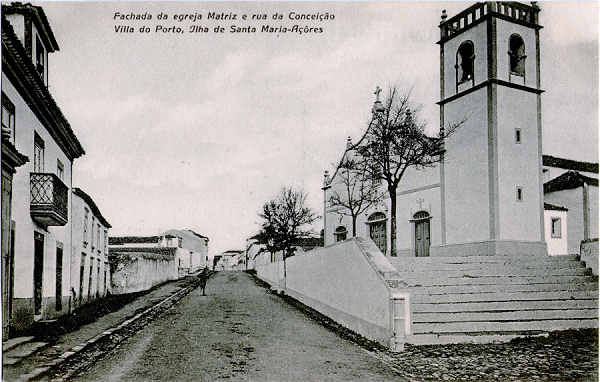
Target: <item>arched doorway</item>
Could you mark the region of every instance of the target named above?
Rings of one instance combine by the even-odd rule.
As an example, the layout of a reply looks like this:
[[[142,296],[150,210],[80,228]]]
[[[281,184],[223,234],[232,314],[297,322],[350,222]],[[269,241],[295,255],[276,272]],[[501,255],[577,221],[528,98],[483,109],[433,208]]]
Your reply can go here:
[[[424,257],[429,256],[430,244],[430,220],[431,218],[428,212],[424,211],[419,211],[413,215],[413,219],[415,226],[415,253],[416,257]]]
[[[387,240],[386,225],[387,219],[385,214],[381,212],[377,212],[369,216],[367,223],[369,226],[369,235],[370,237],[381,251],[385,255],[387,248]]]

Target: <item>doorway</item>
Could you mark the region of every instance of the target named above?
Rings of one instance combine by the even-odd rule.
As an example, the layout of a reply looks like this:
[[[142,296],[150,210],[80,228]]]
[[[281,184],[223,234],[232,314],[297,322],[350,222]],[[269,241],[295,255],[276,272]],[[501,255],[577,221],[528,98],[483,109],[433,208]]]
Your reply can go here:
[[[415,253],[416,257],[425,257],[429,256],[430,246],[430,214],[424,211],[420,211],[414,215],[415,231]]]
[[[34,315],[41,315],[42,299],[43,275],[44,251],[44,236],[36,231],[34,234],[34,293]]]
[[[387,220],[386,215],[380,212],[376,212],[369,217],[367,223],[369,226],[369,236],[385,256],[387,248],[387,237],[386,226]]]

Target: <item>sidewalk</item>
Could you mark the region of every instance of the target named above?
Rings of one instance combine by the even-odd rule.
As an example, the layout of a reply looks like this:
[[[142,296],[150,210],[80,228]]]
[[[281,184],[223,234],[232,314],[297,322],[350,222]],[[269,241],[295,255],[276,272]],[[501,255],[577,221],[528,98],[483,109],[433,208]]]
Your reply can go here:
[[[99,340],[106,332],[123,324],[127,325],[126,321],[136,317],[141,313],[159,304],[163,301],[179,292],[183,292],[188,287],[193,288],[193,284],[189,278],[167,283],[155,288],[148,293],[137,298],[117,311],[102,316],[92,323],[84,325],[73,331],[59,336],[56,341],[47,345],[40,350],[22,358],[14,364],[6,364],[6,358],[12,353],[19,353],[19,346],[3,353],[2,380],[6,382],[19,381],[26,381],[36,377],[48,370],[51,366],[55,366],[81,351],[89,344]],[[38,344],[40,342],[29,342]]]

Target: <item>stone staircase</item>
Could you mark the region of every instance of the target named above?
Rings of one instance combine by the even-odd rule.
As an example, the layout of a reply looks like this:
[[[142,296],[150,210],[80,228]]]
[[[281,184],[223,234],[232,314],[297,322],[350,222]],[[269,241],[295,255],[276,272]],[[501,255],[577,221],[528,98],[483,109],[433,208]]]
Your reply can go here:
[[[410,292],[412,333],[407,338],[407,343],[422,344],[507,341],[515,337],[542,334],[555,330],[598,327],[598,281],[576,256],[533,257],[497,256],[436,257],[416,258],[388,258],[400,274],[396,276],[409,286],[404,289]]]

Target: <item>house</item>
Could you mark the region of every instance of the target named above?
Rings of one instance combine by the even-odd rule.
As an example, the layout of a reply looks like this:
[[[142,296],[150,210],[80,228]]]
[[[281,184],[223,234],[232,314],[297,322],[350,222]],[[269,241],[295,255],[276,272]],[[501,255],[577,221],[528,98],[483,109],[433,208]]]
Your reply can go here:
[[[544,155],[543,160],[544,166],[543,170],[545,182],[543,188],[545,202],[564,207],[569,210],[565,216],[568,223],[562,233],[567,239],[567,254],[579,254],[581,241],[598,238],[598,163],[583,162]],[[546,240],[551,240],[547,231]]]
[[[2,123],[7,139],[17,152],[29,158],[29,162],[22,164],[12,176],[12,187],[10,244],[8,265],[3,274],[3,281],[7,287],[3,308],[9,322],[11,334],[27,329],[37,321],[52,320],[71,311],[70,274],[70,262],[72,242],[70,210],[72,206],[71,185],[73,162],[84,154],[84,149],[49,91],[49,56],[60,49],[46,15],[41,7],[28,4],[2,4]],[[3,157],[10,150],[3,144]],[[13,160],[18,158],[13,151]]]
[[[71,278],[71,292],[78,306],[104,296],[111,291],[111,278],[109,266],[108,245],[109,230],[111,226],[102,214],[94,201],[89,195],[79,188],[73,188],[72,194],[72,235]]]
[[[208,253],[208,246],[209,238],[197,233],[190,229],[186,229],[182,230],[172,229],[161,234],[159,241],[159,247],[177,248],[175,255],[175,261],[177,262],[180,275],[193,274],[198,272],[205,267],[210,266],[210,261]]]

